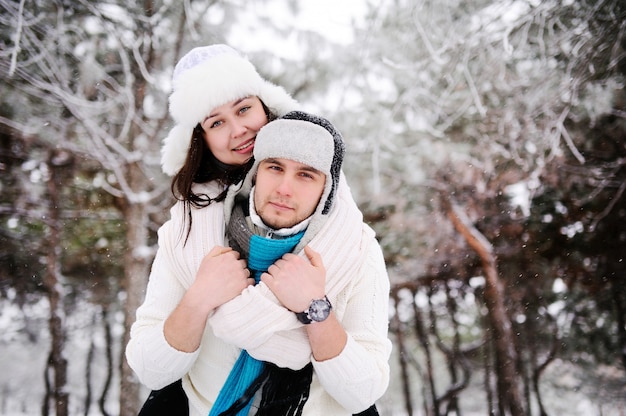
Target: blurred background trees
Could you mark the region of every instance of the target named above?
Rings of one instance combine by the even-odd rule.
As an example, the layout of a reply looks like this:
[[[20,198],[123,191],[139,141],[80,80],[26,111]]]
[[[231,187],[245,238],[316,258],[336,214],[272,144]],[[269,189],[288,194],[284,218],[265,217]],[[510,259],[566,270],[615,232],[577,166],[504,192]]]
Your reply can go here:
[[[405,0],[362,3],[351,24],[339,23],[337,3],[307,25],[302,20],[304,4],[287,0],[162,2],[0,1],[0,144],[1,197],[0,204],[0,289],[3,305],[16,306],[22,325],[13,326],[0,341],[4,346],[49,341],[50,358],[36,373],[45,393],[39,406],[44,414],[132,414],[144,397],[122,357],[126,331],[141,300],[154,250],[156,228],[167,218],[171,199],[168,179],[159,170],[159,147],[170,125],[167,108],[171,72],[177,59],[193,46],[225,41],[245,53],[266,77],[283,86],[309,109],[329,117],[343,132],[349,150],[344,169],[356,199],[383,245],[393,287],[391,327],[395,348],[392,393],[403,399],[381,403],[385,414],[443,414],[467,411],[470,387],[481,392],[482,414],[559,414],[545,399],[545,373],[565,363],[574,364],[605,388],[594,393],[599,407],[623,391],[626,360],[625,205],[626,116],[626,6],[620,1],[499,0],[422,2]],[[62,353],[86,331],[90,340],[79,377],[70,369],[77,357]],[[50,320],[38,333],[31,310],[42,298]],[[337,39],[322,23],[329,21],[350,34]],[[605,375],[607,367],[618,373],[613,379]],[[607,384],[617,378],[617,391]],[[100,363],[100,373],[89,363]]]

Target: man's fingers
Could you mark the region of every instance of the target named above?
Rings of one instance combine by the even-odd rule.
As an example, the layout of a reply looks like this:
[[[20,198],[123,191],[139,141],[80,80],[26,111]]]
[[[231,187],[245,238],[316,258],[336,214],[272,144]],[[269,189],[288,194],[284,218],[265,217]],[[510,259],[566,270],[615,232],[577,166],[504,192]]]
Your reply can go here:
[[[309,260],[314,267],[323,267],[323,262],[320,254],[311,248],[308,245],[304,247],[304,251]]]
[[[267,285],[271,289],[273,282],[273,276],[270,274],[266,272],[263,272],[260,277],[260,281],[261,281]]]

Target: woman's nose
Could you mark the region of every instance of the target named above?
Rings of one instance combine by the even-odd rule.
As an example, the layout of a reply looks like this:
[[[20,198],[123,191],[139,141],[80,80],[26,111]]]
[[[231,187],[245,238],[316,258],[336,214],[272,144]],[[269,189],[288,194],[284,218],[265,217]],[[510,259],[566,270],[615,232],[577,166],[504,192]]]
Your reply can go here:
[[[233,121],[231,125],[231,133],[232,137],[236,138],[241,136],[245,134],[247,130],[246,126],[241,122],[235,121]]]

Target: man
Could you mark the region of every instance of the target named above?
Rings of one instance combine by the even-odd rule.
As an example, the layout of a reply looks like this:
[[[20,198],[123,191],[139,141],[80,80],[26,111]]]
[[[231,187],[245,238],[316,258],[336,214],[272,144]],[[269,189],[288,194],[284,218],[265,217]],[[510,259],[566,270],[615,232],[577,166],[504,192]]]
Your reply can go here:
[[[248,267],[258,284],[244,289],[241,295],[217,308],[209,319],[214,336],[242,350],[209,414],[248,414],[250,407],[259,408],[251,414],[264,415],[326,415],[377,414],[373,404],[386,390],[389,379],[388,360],[392,345],[387,337],[389,283],[381,250],[371,229],[359,219],[339,217],[334,207],[345,149],[342,137],[327,120],[301,112],[292,112],[264,126],[257,136],[254,151],[255,162],[242,184],[229,190],[225,205],[226,231],[230,244],[248,263]],[[323,233],[332,233],[333,237],[318,245],[315,237]]]

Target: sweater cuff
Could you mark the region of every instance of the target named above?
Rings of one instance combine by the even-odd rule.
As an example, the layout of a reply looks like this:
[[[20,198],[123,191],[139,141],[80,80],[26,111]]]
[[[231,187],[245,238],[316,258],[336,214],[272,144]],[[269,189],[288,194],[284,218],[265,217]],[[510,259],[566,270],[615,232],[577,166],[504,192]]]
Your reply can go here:
[[[347,342],[343,350],[338,356],[328,360],[316,361],[312,356],[312,362],[317,376],[327,392],[346,409],[353,413],[358,413],[368,408],[384,393],[388,381],[382,380],[381,372],[368,356],[364,348],[348,335]]]
[[[139,377],[141,382],[149,388],[155,390],[162,388],[181,378],[191,369],[199,353],[199,349],[191,353],[180,351],[171,346],[166,340],[163,329],[163,322],[152,328],[153,334],[149,337],[142,337],[142,341],[149,342],[149,346],[144,347],[140,345],[136,345],[132,346],[134,354],[127,353],[127,359],[130,365]]]

